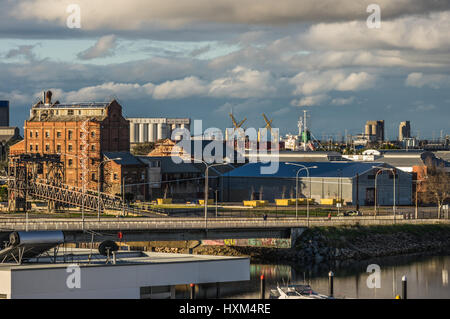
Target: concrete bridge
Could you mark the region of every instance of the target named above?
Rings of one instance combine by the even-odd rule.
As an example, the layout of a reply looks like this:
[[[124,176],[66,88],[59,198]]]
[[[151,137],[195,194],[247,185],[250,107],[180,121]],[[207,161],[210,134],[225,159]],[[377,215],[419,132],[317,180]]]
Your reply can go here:
[[[69,243],[97,241],[98,242],[107,239],[119,240],[118,234],[122,234],[121,241],[170,241],[221,239],[268,238],[290,238],[292,243],[308,226],[308,221],[304,218],[269,218],[265,220],[258,218],[210,218],[206,220],[202,218],[103,218],[99,221],[95,218],[87,218],[83,221],[79,219],[69,218],[0,218],[0,240],[13,231],[31,231],[62,230],[65,235],[65,241]],[[392,217],[379,217],[375,219],[371,217],[345,217],[339,218],[335,217],[330,220],[326,218],[310,218],[309,226],[377,225],[391,225],[395,222]],[[423,224],[450,223],[450,220],[420,219],[396,219],[395,224]]]

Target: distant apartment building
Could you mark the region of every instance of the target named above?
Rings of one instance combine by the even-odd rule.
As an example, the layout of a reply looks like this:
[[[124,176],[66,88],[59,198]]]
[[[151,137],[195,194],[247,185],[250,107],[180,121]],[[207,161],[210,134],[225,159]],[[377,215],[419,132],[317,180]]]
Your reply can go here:
[[[410,121],[403,121],[405,122],[401,122],[399,126],[399,141],[402,141],[407,138],[411,138],[411,132]]]
[[[9,101],[1,100],[0,103],[0,126],[3,127],[9,127]]]
[[[367,121],[365,127],[365,135],[372,137],[378,142],[383,142],[385,139],[384,124],[384,120],[379,120],[375,121]]]
[[[129,133],[130,139],[130,143],[134,144],[134,143],[157,142],[155,141],[166,139],[170,139],[173,131],[177,128],[184,128],[190,131],[190,126],[191,122],[189,118],[126,118],[130,123],[130,129]]]

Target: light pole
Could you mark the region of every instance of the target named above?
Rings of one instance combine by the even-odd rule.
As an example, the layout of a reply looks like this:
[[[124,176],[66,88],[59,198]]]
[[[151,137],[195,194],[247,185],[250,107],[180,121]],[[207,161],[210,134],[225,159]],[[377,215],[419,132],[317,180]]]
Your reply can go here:
[[[342,179],[342,169],[337,169],[338,173],[339,171],[338,188],[338,201],[337,205],[338,211],[338,217],[340,212],[341,199],[341,195],[342,187],[341,183]]]
[[[308,177],[310,183],[309,188],[309,198],[307,198],[307,225],[309,228],[309,201],[311,197],[311,179],[309,173],[309,168],[314,169],[318,167],[316,166],[306,167],[305,165],[294,163],[285,162],[286,165],[291,165],[301,167],[301,168],[297,170],[296,177],[296,219],[298,219],[298,176],[300,171],[305,170],[307,171],[307,179]]]
[[[209,190],[209,168],[211,167],[223,165],[227,165],[229,163],[227,162],[221,163],[209,164],[205,161],[204,160],[192,157],[193,158],[187,157],[182,157],[183,159],[187,159],[199,162],[204,164],[206,168],[205,169],[205,180],[204,201],[204,213],[205,225],[205,229],[207,229],[207,209]]]
[[[100,221],[100,188],[101,184],[100,173],[101,165],[107,162],[112,161],[118,160],[122,160],[122,158],[115,158],[111,159],[107,159],[103,161],[100,162],[98,166],[98,176],[97,174],[98,182],[98,217],[98,221]]]
[[[393,177],[393,207],[394,221],[394,225],[396,221],[396,169],[394,168],[388,168],[376,166],[372,167],[378,169],[378,170],[375,176],[375,217],[376,219],[377,207],[377,177],[380,172],[385,171],[392,171]]]

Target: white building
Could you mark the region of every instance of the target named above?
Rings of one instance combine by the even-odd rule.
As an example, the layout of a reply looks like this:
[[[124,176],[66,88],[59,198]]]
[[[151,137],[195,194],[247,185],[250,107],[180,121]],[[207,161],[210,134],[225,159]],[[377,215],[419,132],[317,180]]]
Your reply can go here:
[[[250,267],[249,258],[243,257],[204,256],[200,255],[144,252],[120,251],[116,253],[116,263],[112,260],[106,264],[106,257],[95,253],[89,261],[89,249],[73,249],[70,256],[59,254],[56,263],[51,263],[51,258],[43,255],[36,259],[23,264],[7,263],[0,264],[0,298],[11,299],[105,299],[122,299],[175,298],[175,286],[180,285],[229,282],[234,281],[246,281],[250,279]]]
[[[191,122],[189,118],[127,118],[130,122],[130,143],[134,143],[155,142],[162,139],[170,138],[173,130],[177,128],[184,128],[190,131],[190,122]]]

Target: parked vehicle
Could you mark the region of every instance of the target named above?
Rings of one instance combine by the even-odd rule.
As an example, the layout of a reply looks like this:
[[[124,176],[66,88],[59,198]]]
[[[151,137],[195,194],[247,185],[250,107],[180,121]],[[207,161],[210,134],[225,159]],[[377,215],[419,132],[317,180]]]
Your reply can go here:
[[[354,210],[351,211],[341,212],[337,215],[338,217],[353,216],[363,216],[362,212]]]

